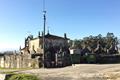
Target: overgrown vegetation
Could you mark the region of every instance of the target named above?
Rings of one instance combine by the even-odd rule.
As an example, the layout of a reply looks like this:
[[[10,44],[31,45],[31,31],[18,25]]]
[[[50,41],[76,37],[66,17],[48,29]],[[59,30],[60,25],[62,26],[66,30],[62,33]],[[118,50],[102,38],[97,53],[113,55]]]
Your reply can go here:
[[[69,44],[71,48],[73,46],[73,47],[78,48],[82,48],[83,45],[84,47],[84,43],[87,43],[87,45],[94,49],[95,47],[96,49],[97,42],[100,41],[100,42],[102,46],[102,47],[106,48],[110,48],[110,46],[113,42],[114,43],[117,45],[119,42],[118,38],[112,33],[109,33],[109,31],[105,37],[103,37],[100,33],[98,36],[94,36],[90,35],[89,37],[84,37],[83,39],[79,39],[71,40]],[[75,44],[73,44],[73,43],[74,43]]]
[[[98,42],[99,42],[101,49],[101,50],[103,53],[107,52],[107,50],[114,46],[117,46],[119,43],[119,41],[117,37],[113,35],[115,34],[111,33],[108,32],[106,36],[104,38],[100,33],[98,36],[94,36],[90,35],[89,37],[85,37],[82,39],[78,39],[72,40],[69,42],[69,46],[72,48],[76,48],[83,49],[83,48],[85,45],[92,51],[93,51],[97,48]],[[114,51],[113,53],[115,53]]]

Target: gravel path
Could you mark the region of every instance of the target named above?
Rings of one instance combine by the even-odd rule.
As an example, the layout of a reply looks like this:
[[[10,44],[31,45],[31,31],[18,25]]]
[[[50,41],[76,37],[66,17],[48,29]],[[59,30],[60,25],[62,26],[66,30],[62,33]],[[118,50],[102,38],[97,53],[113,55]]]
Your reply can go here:
[[[74,66],[75,65],[71,66],[62,68],[58,68],[42,69],[44,68],[39,69],[35,69],[23,71],[18,72],[21,73],[27,73],[34,74],[41,78],[43,80],[120,80],[120,64],[77,64]]]

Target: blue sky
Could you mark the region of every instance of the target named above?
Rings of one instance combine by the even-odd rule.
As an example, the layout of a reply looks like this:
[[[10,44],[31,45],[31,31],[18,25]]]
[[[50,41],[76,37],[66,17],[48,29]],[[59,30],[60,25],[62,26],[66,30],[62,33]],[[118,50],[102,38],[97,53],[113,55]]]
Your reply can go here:
[[[47,27],[49,27],[50,33],[53,34],[61,36],[63,36],[65,32],[69,38],[73,39],[77,38],[77,39],[85,37],[85,36],[103,34],[101,35],[105,36],[107,32],[112,32],[117,36],[119,37],[120,31],[120,0],[46,0],[47,20]],[[24,42],[24,38],[28,36],[26,35],[32,34],[35,36],[37,36],[38,32],[43,30],[43,12],[42,14],[43,6],[43,0],[0,0],[0,51],[7,50],[15,49],[19,49],[20,44],[23,48]]]

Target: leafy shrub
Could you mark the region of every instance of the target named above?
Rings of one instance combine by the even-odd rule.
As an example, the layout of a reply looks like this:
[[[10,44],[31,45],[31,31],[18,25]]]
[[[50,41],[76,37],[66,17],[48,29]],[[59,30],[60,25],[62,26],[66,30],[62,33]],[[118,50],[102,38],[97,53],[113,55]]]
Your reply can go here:
[[[87,58],[87,62],[90,63],[95,63],[96,62],[96,58],[95,55],[89,55],[85,58]]]
[[[80,54],[71,54],[72,62],[73,64],[77,64],[80,63]]]

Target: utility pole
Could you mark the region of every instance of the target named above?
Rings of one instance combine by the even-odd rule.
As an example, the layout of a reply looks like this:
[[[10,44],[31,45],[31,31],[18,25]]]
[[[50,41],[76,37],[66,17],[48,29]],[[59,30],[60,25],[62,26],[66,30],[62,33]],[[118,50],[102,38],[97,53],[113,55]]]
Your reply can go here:
[[[44,66],[45,60],[45,35],[46,23],[46,15],[45,4],[45,0],[43,0],[43,17],[44,21],[42,22],[44,23],[43,26],[43,67],[46,67]]]

